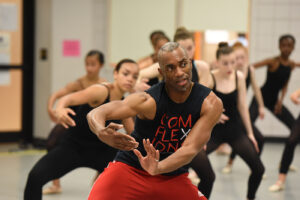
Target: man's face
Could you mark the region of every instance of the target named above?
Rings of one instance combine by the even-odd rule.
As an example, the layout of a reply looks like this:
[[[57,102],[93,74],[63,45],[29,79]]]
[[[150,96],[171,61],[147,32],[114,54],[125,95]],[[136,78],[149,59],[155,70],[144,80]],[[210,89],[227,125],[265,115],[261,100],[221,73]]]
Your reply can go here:
[[[182,49],[178,48],[171,52],[165,52],[162,56],[162,65],[160,69],[159,70],[161,74],[164,78],[167,86],[171,89],[171,88],[179,92],[183,92],[187,90],[190,86],[191,84],[192,72],[191,68],[192,70],[191,60],[184,53]]]

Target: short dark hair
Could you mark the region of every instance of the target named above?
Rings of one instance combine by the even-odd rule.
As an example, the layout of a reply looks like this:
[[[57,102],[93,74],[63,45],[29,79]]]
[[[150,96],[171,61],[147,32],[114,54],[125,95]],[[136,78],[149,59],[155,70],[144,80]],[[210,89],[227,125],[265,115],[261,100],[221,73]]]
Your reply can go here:
[[[165,36],[165,33],[161,30],[156,30],[152,32],[151,32],[150,36],[150,40],[153,40],[153,37],[158,35],[163,36]]]
[[[137,64],[134,60],[127,58],[126,59],[122,59],[122,60],[118,62],[114,70],[114,71],[118,72],[123,64],[128,63],[132,63]]]
[[[219,59],[221,55],[227,55],[233,52],[233,48],[231,46],[230,48],[227,42],[221,42],[218,44],[218,48],[216,52],[216,58]]]
[[[158,53],[158,60],[160,67],[163,66],[162,59],[163,54],[166,52],[172,52],[178,48],[180,48],[183,52],[186,57],[187,55],[187,54],[186,50],[179,45],[179,43],[175,42],[169,42],[165,44],[160,48],[160,49]]]
[[[101,52],[97,50],[92,50],[88,52],[86,56],[87,57],[91,56],[96,55],[98,56],[98,60],[100,64],[104,64],[105,60],[104,59],[104,54]]]
[[[173,42],[178,42],[180,40],[192,39],[194,42],[194,39],[193,34],[184,27],[179,27],[178,29],[177,27],[173,40],[175,41]]]
[[[296,40],[294,36],[290,34],[285,34],[281,36],[280,35],[279,42],[280,44],[283,40],[287,39],[291,39],[295,45],[296,41]]]

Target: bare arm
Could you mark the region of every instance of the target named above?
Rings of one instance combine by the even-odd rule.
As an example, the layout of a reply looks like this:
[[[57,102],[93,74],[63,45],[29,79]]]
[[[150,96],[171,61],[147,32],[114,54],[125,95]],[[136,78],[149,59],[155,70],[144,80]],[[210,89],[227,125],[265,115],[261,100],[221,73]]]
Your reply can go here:
[[[149,79],[157,77],[160,75],[158,70],[159,68],[159,64],[157,63],[155,63],[150,66],[141,70],[140,69],[139,76],[138,80],[140,80],[144,78]]]
[[[257,151],[259,151],[258,148],[257,143],[254,136],[250,119],[249,111],[247,106],[246,95],[246,86],[244,77],[242,73],[242,72],[237,71],[238,79],[238,109],[241,116],[241,118],[246,129],[247,133],[248,136],[253,143]]]
[[[300,67],[300,62],[295,62],[295,67]]]
[[[68,84],[63,88],[61,89],[56,92],[55,92],[49,97],[47,106],[47,110],[49,115],[51,119],[51,120],[55,122],[56,118],[55,119],[55,114],[53,109],[54,103],[55,105],[56,100],[66,95],[76,91],[80,90],[81,88],[78,82],[73,82]]]
[[[68,128],[69,124],[70,126],[74,126],[76,125],[73,119],[68,115],[69,113],[73,115],[75,115],[74,111],[67,107],[70,107],[68,106],[87,104],[87,103],[94,107],[103,103],[106,98],[108,94],[108,90],[104,86],[100,85],[93,85],[83,90],[73,93],[67,95],[61,98],[58,102],[55,111],[55,115],[57,119],[58,122],[67,128]]]
[[[209,66],[206,62],[202,61],[198,61],[200,60],[196,61],[195,61],[197,68],[199,80],[199,83],[207,87],[211,88],[213,87],[213,83],[212,76],[211,77],[210,68]]]
[[[127,118],[123,120],[122,119],[122,124],[123,124],[127,134],[129,134],[129,135],[133,132],[134,128],[134,122],[133,117],[128,117],[130,118]]]
[[[222,112],[223,107],[221,100],[217,98],[215,94],[211,92],[208,97],[204,100],[201,111],[201,115],[182,145],[177,151],[162,161],[158,162],[159,156],[158,150],[155,150],[149,140],[144,141],[144,146],[147,153],[147,157],[143,157],[139,151],[135,149],[134,152],[138,157],[142,166],[146,171],[152,175],[154,175],[171,172],[191,162],[192,159],[197,155],[207,142],[210,138],[211,132],[214,126],[217,122]],[[147,167],[147,163],[151,163],[149,167]]]
[[[292,93],[290,97],[292,101],[296,104],[300,104],[300,99],[299,101],[300,95],[300,87],[299,89]]]
[[[274,60],[274,58],[268,58],[270,59],[266,59],[255,63],[253,65],[254,68],[259,68],[264,66],[268,66],[272,65],[272,64]]]
[[[261,119],[265,118],[264,117],[264,104],[261,91],[257,84],[255,77],[255,74],[254,69],[251,65],[250,68],[250,75],[251,85],[256,99],[258,103],[259,109],[258,107],[259,111],[259,114]]]
[[[283,100],[287,92],[288,84],[288,80],[287,82],[284,86],[281,91],[280,96],[278,99],[276,105],[275,103],[274,112],[276,114],[281,113],[282,109],[282,106]]]
[[[87,116],[88,121],[90,128],[97,136],[101,140],[105,143],[115,148],[126,150],[131,150],[139,145],[135,141],[131,136],[120,133],[116,131],[117,127],[113,127],[109,126],[105,127],[105,121],[109,120],[118,119],[124,119],[132,117],[137,115],[141,118],[153,119],[156,111],[156,104],[153,98],[149,95],[145,93],[135,93],[130,95],[121,101],[114,101],[98,107],[89,112]]]

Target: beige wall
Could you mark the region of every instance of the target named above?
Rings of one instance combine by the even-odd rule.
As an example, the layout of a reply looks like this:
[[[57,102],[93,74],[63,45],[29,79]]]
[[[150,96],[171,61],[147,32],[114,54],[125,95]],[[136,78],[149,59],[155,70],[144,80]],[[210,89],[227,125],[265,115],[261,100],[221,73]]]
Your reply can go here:
[[[139,59],[153,52],[149,38],[150,33],[154,30],[161,29],[170,37],[174,34],[175,24],[175,5],[176,1],[172,0],[150,0],[111,0],[110,26],[109,43],[110,46],[109,53],[111,61],[116,62],[123,58],[128,57],[134,59]]]
[[[182,17],[182,25],[184,25],[190,29],[195,30],[205,30],[209,29],[216,30],[225,30],[243,32],[247,32],[248,14],[248,0],[183,0]]]

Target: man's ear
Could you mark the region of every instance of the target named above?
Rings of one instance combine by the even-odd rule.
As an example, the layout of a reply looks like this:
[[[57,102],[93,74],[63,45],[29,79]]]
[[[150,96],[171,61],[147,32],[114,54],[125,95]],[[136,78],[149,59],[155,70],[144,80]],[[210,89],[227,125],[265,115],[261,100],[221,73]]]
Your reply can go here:
[[[162,75],[163,77],[163,73],[160,67],[159,66],[158,70],[161,76]]]

